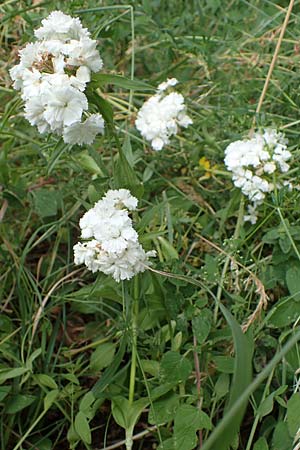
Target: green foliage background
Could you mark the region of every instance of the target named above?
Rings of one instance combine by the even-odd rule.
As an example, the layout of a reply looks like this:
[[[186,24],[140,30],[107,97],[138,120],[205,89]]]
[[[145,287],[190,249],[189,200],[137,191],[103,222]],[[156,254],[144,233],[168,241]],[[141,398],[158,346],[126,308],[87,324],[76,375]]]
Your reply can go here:
[[[253,379],[261,372],[299,327],[300,305],[300,255],[299,190],[281,191],[263,204],[256,226],[239,222],[243,207],[240,192],[234,188],[223,164],[224,150],[231,141],[247,136],[275,47],[288,2],[234,0],[229,2],[214,0],[165,1],[159,0],[129,2],[133,9],[133,22],[127,2],[74,0],[69,2],[51,1],[47,2],[9,0],[1,2],[0,131],[0,234],[1,300],[0,335],[0,450],[32,449],[103,448],[123,439],[123,429],[137,423],[135,430],[142,433],[134,448],[193,449],[203,443],[250,383],[251,371],[247,366],[252,355]],[[95,82],[109,112],[112,107],[117,133],[124,148],[121,157],[108,132],[90,148],[68,147],[54,136],[42,136],[23,119],[21,97],[12,89],[8,71],[18,60],[18,49],[33,39],[33,31],[54,8],[78,16],[97,40],[104,63],[103,73],[111,76]],[[78,220],[110,187],[131,183],[140,199],[139,212],[134,219],[144,248],[157,250],[156,270],[176,274],[172,277],[148,271],[140,279],[140,304],[138,320],[138,364],[135,403],[129,407],[127,403],[131,348],[129,311],[133,296],[130,284],[117,284],[103,275],[96,276],[74,266],[72,248],[79,238]],[[271,368],[265,381],[252,392],[242,424],[242,409],[234,416],[217,449],[289,450],[300,427],[299,346],[295,345]],[[258,126],[273,126],[285,130],[293,156],[290,177],[294,184],[299,185],[299,1],[296,1],[261,113],[257,119]],[[151,92],[141,82],[154,87],[168,77],[176,77],[194,123],[161,152],[154,153],[135,130],[134,121],[137,110]],[[133,96],[128,81],[113,82],[113,75],[131,77],[133,66],[136,82]],[[199,357],[201,386],[197,385],[196,353]],[[153,427],[151,434],[143,433],[146,424]],[[238,324],[248,326],[245,336]],[[135,34],[134,49],[132,45],[133,23]],[[260,311],[251,321],[258,304]]]

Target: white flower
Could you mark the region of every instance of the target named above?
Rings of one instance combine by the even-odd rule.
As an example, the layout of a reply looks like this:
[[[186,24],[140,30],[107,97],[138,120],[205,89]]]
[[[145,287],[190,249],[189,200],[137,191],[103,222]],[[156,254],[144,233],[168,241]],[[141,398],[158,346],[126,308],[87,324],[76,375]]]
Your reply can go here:
[[[186,114],[186,108],[184,104],[184,99],[182,95],[176,92],[172,92],[166,96],[164,92],[166,88],[175,84],[174,78],[166,82],[159,85],[158,93],[148,99],[139,110],[135,124],[137,128],[145,139],[151,142],[152,148],[157,151],[162,149],[164,145],[168,144],[171,136],[177,134],[178,130],[178,126],[186,127],[193,122],[190,117]]]
[[[67,15],[60,11],[53,11],[47,18],[42,20],[42,26],[35,31],[35,35],[39,40],[46,39],[44,40],[53,39],[65,40],[70,39],[78,39],[82,37],[89,36],[89,32],[83,28],[81,23],[78,18],[72,18],[71,16]]]
[[[44,117],[49,124],[52,130],[58,129],[62,126],[68,126],[81,120],[82,112],[88,108],[88,104],[86,96],[81,92],[71,87],[60,87],[47,91],[47,106],[45,110]]]
[[[85,66],[89,68],[92,72],[98,72],[103,67],[103,63],[99,53],[96,48],[97,42],[89,38],[85,38],[78,40],[74,40],[65,46],[66,52],[68,56],[67,60],[67,64],[73,66]]]
[[[158,85],[157,91],[160,92],[167,90],[170,86],[171,87],[175,86],[178,82],[179,81],[175,78],[170,78],[172,79],[167,79],[167,81],[163,82],[162,83]]]
[[[92,272],[99,271],[112,276],[118,282],[122,280],[129,279],[138,273],[144,271],[147,266],[147,262],[149,257],[155,256],[155,251],[145,252],[138,240],[138,235],[132,225],[132,221],[126,208],[132,210],[136,209],[137,203],[137,199],[131,195],[127,189],[109,190],[104,197],[95,204],[93,208],[86,212],[80,220],[79,224],[82,231],[82,237],[91,240],[85,243],[79,243],[74,246],[74,258],[75,264],[80,264],[84,263]]]
[[[42,26],[34,32],[39,41],[33,43],[29,43],[19,52],[20,58],[20,63],[9,70],[15,89],[20,89],[22,98],[25,102],[25,116],[32,125],[36,125],[41,133],[51,131],[63,136],[65,141],[72,144],[91,144],[97,134],[103,132],[104,122],[100,114],[86,114],[87,119],[82,121],[83,112],[88,111],[88,102],[84,92],[91,79],[91,71],[95,72],[101,69],[103,65],[100,55],[96,48],[97,42],[89,37],[90,33],[82,25],[78,18],[73,18],[60,11],[53,11],[47,18],[42,20]]]
[[[283,134],[271,129],[265,129],[264,131],[255,133],[254,137],[250,139],[236,141],[229,144],[225,151],[225,164],[232,173],[232,178],[236,187],[240,188],[243,194],[253,203],[248,206],[249,214],[244,217],[245,222],[247,220],[254,224],[257,219],[255,210],[264,200],[267,193],[274,191],[274,186],[273,179],[268,176],[275,173],[278,170],[283,173],[289,171],[289,164],[286,162],[291,158],[291,154],[287,149],[287,141]],[[282,185],[278,184],[278,189]]]
[[[82,145],[85,144],[90,144],[94,141],[97,134],[104,132],[104,122],[103,118],[101,114],[92,114],[83,122],[75,122],[69,126],[65,127],[63,133],[63,138],[65,143]]]

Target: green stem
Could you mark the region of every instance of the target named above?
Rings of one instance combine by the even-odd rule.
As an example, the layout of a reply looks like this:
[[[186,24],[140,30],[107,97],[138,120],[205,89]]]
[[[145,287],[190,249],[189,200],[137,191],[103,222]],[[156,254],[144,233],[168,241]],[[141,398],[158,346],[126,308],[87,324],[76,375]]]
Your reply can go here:
[[[256,411],[256,416],[253,424],[251,430],[249,438],[247,444],[246,450],[251,450],[252,443],[256,430],[258,423],[261,417],[260,416]],[[261,399],[260,404],[264,401],[267,395],[273,376],[274,370],[270,373],[270,374],[264,390],[263,395]]]
[[[134,278],[133,294],[132,311],[131,321],[132,339],[132,349],[131,368],[130,372],[129,393],[129,401],[131,405],[134,401],[135,383],[135,379],[137,359],[137,319],[139,307],[139,285],[138,274]]]
[[[137,360],[137,321],[139,306],[139,282],[138,275],[134,276],[133,289],[133,297],[131,315],[131,325],[132,341],[131,364],[129,386],[129,405],[131,406],[134,401],[135,387],[135,383]],[[133,442],[132,438],[133,434],[134,426],[130,426],[129,428],[126,428],[126,438],[125,442],[126,450],[132,450]]]

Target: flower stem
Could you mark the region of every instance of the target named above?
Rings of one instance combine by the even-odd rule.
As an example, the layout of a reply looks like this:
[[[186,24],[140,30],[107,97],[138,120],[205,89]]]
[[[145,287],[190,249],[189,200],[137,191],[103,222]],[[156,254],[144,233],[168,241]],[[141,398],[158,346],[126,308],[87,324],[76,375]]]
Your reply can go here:
[[[129,387],[129,401],[131,405],[134,401],[135,383],[136,366],[137,360],[137,319],[139,306],[138,301],[139,303],[139,284],[138,275],[134,276],[133,295],[132,310],[131,319],[132,341],[132,352],[130,376]]]
[[[133,296],[131,314],[131,327],[132,339],[131,364],[129,386],[129,401],[130,407],[134,403],[135,386],[135,382],[137,359],[137,321],[139,306],[139,282],[138,275],[135,275],[133,282]],[[125,442],[126,450],[132,450],[133,440],[132,438],[133,434],[134,426],[131,425],[129,428],[126,428],[126,440]]]

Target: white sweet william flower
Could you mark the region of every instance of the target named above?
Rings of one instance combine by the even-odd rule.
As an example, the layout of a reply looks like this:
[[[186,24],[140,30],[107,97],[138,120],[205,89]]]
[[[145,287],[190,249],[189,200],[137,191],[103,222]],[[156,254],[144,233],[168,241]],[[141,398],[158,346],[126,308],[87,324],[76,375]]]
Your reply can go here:
[[[82,237],[90,240],[84,243],[79,243],[74,246],[74,258],[75,264],[84,264],[93,272],[100,271],[111,276],[118,282],[122,280],[129,279],[138,273],[144,271],[147,267],[149,257],[155,256],[155,251],[145,252],[138,240],[138,234],[134,229],[128,211],[136,209],[137,203],[137,199],[131,195],[127,189],[109,190],[104,197],[95,204],[93,208],[86,212],[79,222],[80,227],[82,230]]]
[[[166,79],[168,80],[159,84],[157,90],[158,92],[162,92],[166,90],[170,87],[171,87],[175,86],[178,82],[179,81],[175,78],[170,78],[172,79]]]
[[[9,70],[15,89],[20,89],[22,98],[25,103],[25,116],[32,125],[36,125],[41,133],[50,131],[63,136],[65,142],[72,144],[91,144],[98,133],[103,133],[104,123],[101,114],[88,114],[88,102],[84,93],[87,85],[91,79],[91,72],[96,72],[102,68],[103,63],[97,48],[97,42],[90,38],[90,33],[82,25],[79,19],[67,15],[60,11],[53,11],[46,19],[42,20],[42,26],[34,32],[39,41],[33,43],[29,43],[19,52],[20,62]],[[86,120],[82,119],[85,112]]]
[[[175,85],[177,81],[176,79],[172,79],[158,85],[158,93],[148,99],[139,110],[135,124],[137,128],[145,139],[151,142],[152,148],[157,151],[161,150],[164,146],[170,142],[170,137],[177,134],[179,125],[185,128],[192,123],[192,119],[186,114],[186,108],[184,104],[184,97],[180,94],[176,92],[172,92],[165,96],[165,91],[167,88]]]
[[[64,128],[63,133],[63,138],[64,142],[73,145],[77,144],[81,146],[85,144],[90,144],[94,141],[97,134],[103,134],[104,130],[104,122],[103,118],[101,114],[92,114],[83,122],[76,122]]]
[[[71,87],[60,87],[47,91],[47,106],[44,115],[52,130],[58,129],[62,126],[68,126],[81,120],[82,112],[88,109],[88,104],[86,96],[81,92]]]
[[[35,36],[40,40],[57,39],[61,40],[74,39],[79,39],[82,37],[88,37],[89,33],[87,29],[83,28],[81,23],[78,18],[72,18],[71,16],[67,15],[60,11],[53,11],[47,18],[42,20],[42,27],[38,28],[35,32]]]
[[[289,171],[289,164],[286,162],[291,158],[291,154],[287,149],[287,140],[282,133],[280,133],[273,129],[266,129],[262,132],[258,132],[250,139],[236,141],[229,144],[225,151],[225,157],[224,161],[228,170],[232,172],[232,178],[236,187],[240,188],[242,192],[253,204],[248,206],[249,214],[244,216],[244,221],[249,221],[253,224],[256,223],[257,217],[256,208],[263,203],[266,195],[274,190],[273,177],[277,171],[283,173]],[[277,184],[278,190],[283,185]]]
[[[103,68],[103,62],[96,48],[97,42],[89,38],[83,38],[78,41],[76,40],[71,41],[65,48],[66,53],[68,57],[67,60],[67,64],[73,66],[84,66],[88,67],[92,72],[97,72]]]

